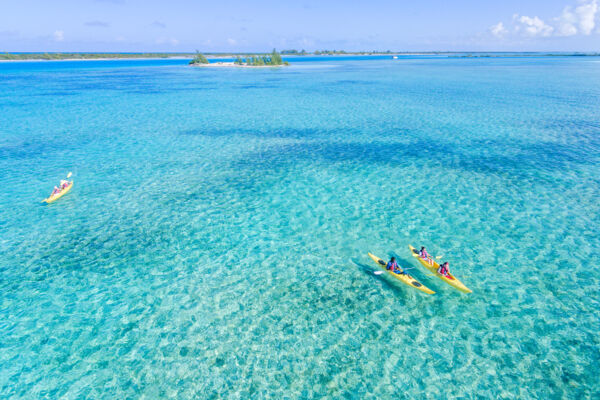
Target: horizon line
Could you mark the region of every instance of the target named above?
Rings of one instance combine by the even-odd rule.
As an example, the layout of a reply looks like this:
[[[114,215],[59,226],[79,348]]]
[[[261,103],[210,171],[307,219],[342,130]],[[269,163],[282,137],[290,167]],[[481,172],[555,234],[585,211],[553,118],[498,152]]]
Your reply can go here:
[[[334,52],[338,55],[362,53],[383,54],[381,55],[391,54],[437,54],[441,53],[446,54],[479,53],[495,53],[504,54],[508,53],[527,54],[552,54],[556,53],[561,54],[600,54],[600,50],[588,51],[578,51],[552,50],[542,51],[520,50],[426,50],[422,51],[418,50],[411,51],[405,50],[396,51],[388,50],[332,50],[324,49],[320,50],[306,51],[305,54],[313,54],[316,52]],[[175,54],[195,54],[197,50],[192,51],[0,51],[0,55],[5,54]],[[271,53],[273,50],[267,51],[198,51],[203,54],[258,54]],[[295,51],[295,49],[278,50],[279,53],[291,51]],[[298,54],[293,53],[284,55],[300,55],[298,50]],[[329,54],[320,54],[323,55],[331,55]]]

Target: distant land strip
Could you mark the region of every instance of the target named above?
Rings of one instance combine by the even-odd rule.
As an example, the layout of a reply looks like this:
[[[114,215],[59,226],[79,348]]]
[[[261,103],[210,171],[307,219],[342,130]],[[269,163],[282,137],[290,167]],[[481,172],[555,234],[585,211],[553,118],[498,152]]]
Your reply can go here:
[[[579,56],[600,56],[600,53],[569,52],[571,53],[551,52],[471,52],[419,51],[355,51],[333,50],[318,50],[311,52],[292,50],[284,50],[279,53],[284,56],[317,56],[340,55],[436,55],[458,58],[526,57],[556,57]],[[196,53],[110,53],[56,52],[5,52],[0,54],[0,60],[83,60],[106,59],[157,59],[180,58],[193,58]],[[215,52],[211,53],[202,53],[209,58],[230,57],[257,55],[268,55],[268,52],[252,52],[248,53],[242,52],[235,53],[227,52]]]

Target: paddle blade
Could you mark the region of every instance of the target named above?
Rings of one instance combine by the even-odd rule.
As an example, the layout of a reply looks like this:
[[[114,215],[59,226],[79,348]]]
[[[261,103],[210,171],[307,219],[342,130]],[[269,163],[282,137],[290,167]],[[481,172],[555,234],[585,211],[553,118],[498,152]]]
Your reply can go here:
[[[437,258],[435,259],[440,259],[444,256],[440,255],[435,257]]]
[[[376,275],[380,275],[384,273],[384,271],[374,271],[375,276]]]
[[[70,178],[72,176],[72,172],[69,172],[67,176],[67,178]]]

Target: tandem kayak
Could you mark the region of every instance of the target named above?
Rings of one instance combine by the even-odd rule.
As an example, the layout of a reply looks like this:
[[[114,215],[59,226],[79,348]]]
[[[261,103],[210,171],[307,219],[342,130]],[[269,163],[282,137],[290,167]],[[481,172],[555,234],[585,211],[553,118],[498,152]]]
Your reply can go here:
[[[57,200],[66,194],[70,191],[73,185],[73,181],[71,181],[68,186],[63,189],[58,193],[54,195],[52,195],[42,201],[49,204]]]
[[[378,266],[384,270],[387,274],[392,276],[400,281],[405,284],[423,292],[429,294],[434,294],[435,292],[428,288],[418,281],[413,277],[408,274],[400,274],[386,269],[387,262],[370,253],[368,253],[369,257],[378,264]]]
[[[421,264],[436,276],[448,284],[460,291],[466,293],[472,293],[472,291],[463,284],[463,283],[450,273],[446,276],[442,275],[437,272],[439,268],[439,264],[433,260],[433,264],[429,264],[426,260],[419,256],[419,253],[413,246],[409,245],[411,252],[412,256],[416,258]]]

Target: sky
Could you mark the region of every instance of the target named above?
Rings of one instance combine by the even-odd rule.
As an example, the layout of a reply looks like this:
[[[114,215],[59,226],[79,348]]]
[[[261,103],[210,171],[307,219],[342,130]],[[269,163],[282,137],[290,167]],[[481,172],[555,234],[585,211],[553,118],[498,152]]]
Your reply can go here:
[[[0,0],[0,52],[70,52],[189,52],[197,49],[203,52],[255,52],[276,49],[304,49],[311,51],[323,49],[417,51],[600,51],[600,0],[410,0],[302,0],[298,1],[274,0],[229,0],[207,1],[173,0]]]

